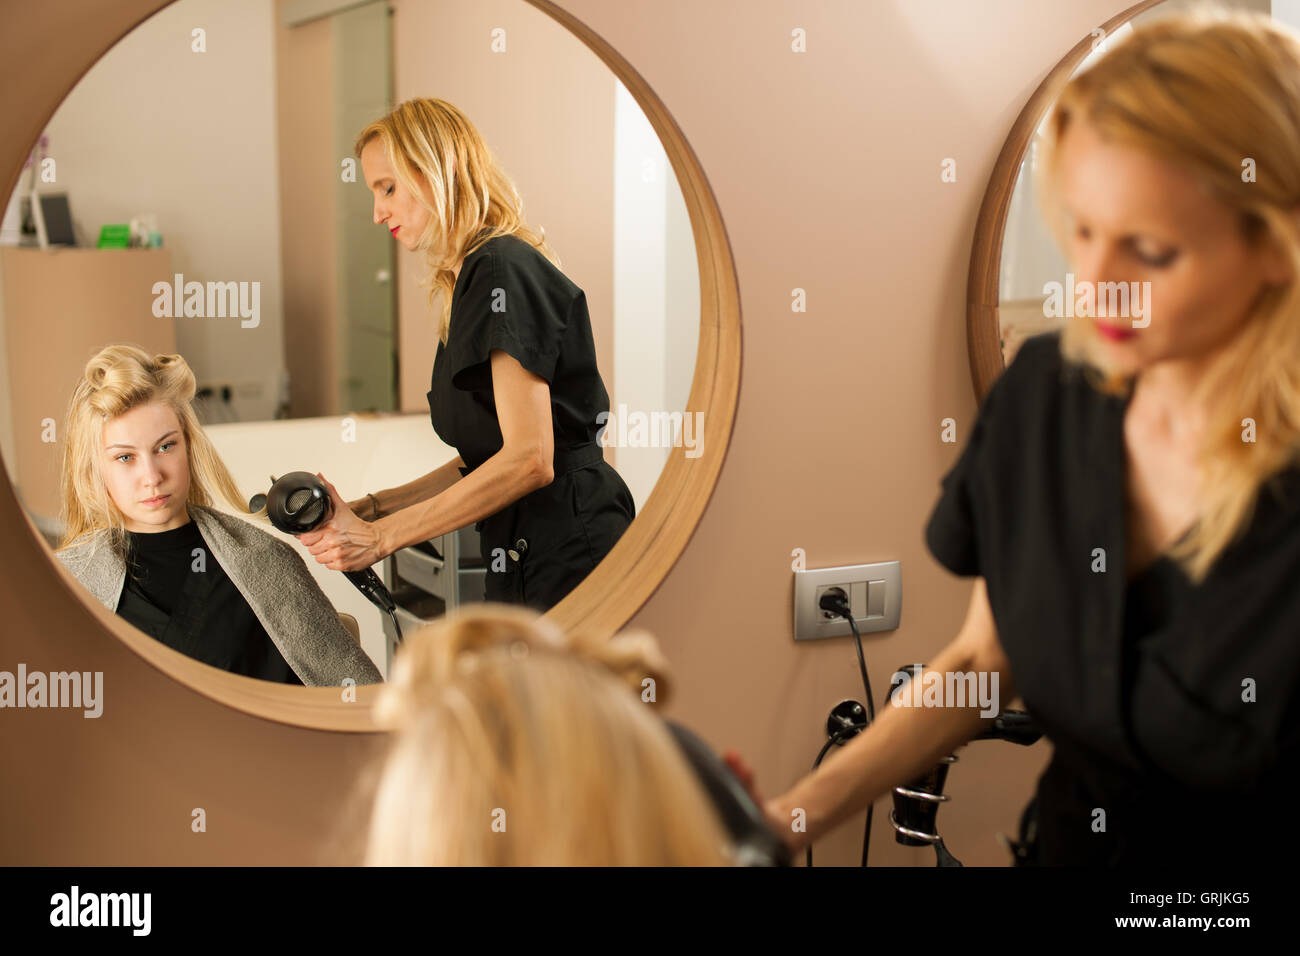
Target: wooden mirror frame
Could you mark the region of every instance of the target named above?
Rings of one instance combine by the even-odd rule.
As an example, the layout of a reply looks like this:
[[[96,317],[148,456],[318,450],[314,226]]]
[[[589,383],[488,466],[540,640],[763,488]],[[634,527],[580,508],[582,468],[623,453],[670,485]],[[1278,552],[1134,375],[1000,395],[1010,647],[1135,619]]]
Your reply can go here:
[[[968,275],[966,328],[970,369],[977,404],[981,403],[993,383],[1005,368],[1000,329],[1000,274],[1001,254],[1009,208],[1021,166],[1035,131],[1079,65],[1092,49],[1094,38],[1090,33],[1063,57],[1034,92],[1017,118],[994,165],[977,218]],[[1142,0],[1103,23],[1101,27],[1107,37],[1119,26],[1164,0]]]
[[[695,241],[699,271],[701,312],[698,354],[687,409],[704,413],[700,455],[687,459],[684,446],[675,446],[642,512],[591,575],[545,615],[561,627],[610,637],[647,602],[686,547],[714,490],[732,434],[739,395],[742,346],[740,306],[735,267],[719,208],[700,164],[671,115],[649,85],[615,49],[575,17],[546,0],[524,0],[568,29],[607,65],[631,93],[657,132],[683,192]],[[381,685],[357,686],[355,702],[343,702],[341,688],[280,685],[222,671],[179,653],[141,632],[88,596],[74,577],[63,568],[19,504],[6,470],[0,467],[0,550],[4,566],[22,566],[36,581],[31,600],[78,604],[85,612],[84,625],[117,639],[161,672],[209,699],[252,715],[290,725],[334,732],[376,732],[370,709]],[[7,169],[5,197],[13,194],[29,151],[61,103],[90,68],[136,26],[176,0],[124,0],[107,9],[92,0],[67,0],[61,3],[23,5],[5,12],[10,21],[0,44],[10,81],[0,95],[0,169]],[[54,36],[64,45],[64,56],[51,57],[41,49]]]

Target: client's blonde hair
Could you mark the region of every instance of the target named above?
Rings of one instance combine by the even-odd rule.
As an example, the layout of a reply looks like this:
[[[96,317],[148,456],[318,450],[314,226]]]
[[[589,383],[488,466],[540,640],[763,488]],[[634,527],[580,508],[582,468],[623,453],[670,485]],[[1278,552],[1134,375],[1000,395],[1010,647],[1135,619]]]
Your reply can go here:
[[[395,731],[373,802],[365,860],[368,865],[718,865],[730,863],[724,830],[708,797],[648,697],[662,704],[667,690],[666,664],[653,637],[643,632],[620,634],[611,639],[567,638],[532,610],[492,603],[461,608],[410,637],[398,652],[391,681],[381,690],[375,709],[378,725]]]
[[[183,357],[176,354],[153,354],[133,345],[121,344],[103,348],[90,359],[70,398],[64,431],[65,442],[61,478],[61,517],[63,533],[59,551],[90,535],[104,532],[119,555],[124,553],[126,541],[124,516],[113,501],[102,478],[104,423],[142,405],[160,402],[175,410],[184,439],[189,471],[189,491],[186,503],[212,507],[219,496],[240,513],[247,513],[247,503],[199,423],[190,405],[196,391],[195,376]]]

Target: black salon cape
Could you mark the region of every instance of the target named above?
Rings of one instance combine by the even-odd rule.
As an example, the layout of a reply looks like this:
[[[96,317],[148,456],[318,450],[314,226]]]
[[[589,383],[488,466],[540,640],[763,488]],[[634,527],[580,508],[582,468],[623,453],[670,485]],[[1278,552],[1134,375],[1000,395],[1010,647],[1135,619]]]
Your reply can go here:
[[[984,576],[997,632],[1023,700],[1055,748],[1028,811],[1037,808],[1036,863],[1047,865],[1198,865],[1233,874],[1255,858],[1299,863],[1295,796],[1300,675],[1300,469],[1290,468],[1265,485],[1247,534],[1224,552],[1200,587],[1194,587],[1172,560],[1163,555],[1126,586],[1124,414],[1132,395],[1107,396],[1091,387],[1079,367],[1060,358],[1058,331],[1029,338],[986,396],[960,458],[948,474],[926,529],[927,546],[938,561],[958,576]],[[1242,701],[1245,679],[1255,682],[1257,701]],[[1094,549],[1105,551],[1105,572],[1093,572]]]
[[[156,533],[128,533],[127,574],[116,612],[125,620],[168,646],[195,659],[230,672],[274,682],[302,685],[301,679],[295,674],[204,540],[196,522],[192,520],[177,528]],[[197,550],[202,550],[202,564],[198,564]]]
[[[491,238],[465,258],[453,292],[447,343],[438,345],[428,396],[432,426],[443,442],[459,450],[466,475],[502,448],[491,377],[490,351],[501,348],[550,384],[555,456],[554,480],[476,524],[487,569],[486,599],[548,610],[580,583],[609,552],[636,515],[631,492],[597,445],[598,413],[609,411],[609,398],[597,367],[594,341],[584,292],[530,244],[512,235]]]

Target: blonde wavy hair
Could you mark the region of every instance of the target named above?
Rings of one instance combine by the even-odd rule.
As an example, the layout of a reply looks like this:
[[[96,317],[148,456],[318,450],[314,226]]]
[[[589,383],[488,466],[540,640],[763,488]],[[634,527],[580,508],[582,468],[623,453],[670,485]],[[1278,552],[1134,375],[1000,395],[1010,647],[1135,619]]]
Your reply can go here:
[[[667,667],[654,638],[643,632],[622,633],[609,640],[564,635],[531,609],[484,602],[461,608],[410,637],[398,652],[390,682],[383,687],[375,707],[376,723],[394,733],[375,789],[363,862],[373,865],[726,865],[731,851],[716,811],[669,730],[646,699],[650,687],[657,704],[663,704],[668,687]]]
[[[474,125],[458,108],[441,99],[417,98],[402,103],[390,113],[366,126],[355,141],[355,154],[359,159],[367,143],[378,137],[398,181],[432,216],[415,247],[424,254],[430,273],[420,283],[429,286],[429,306],[437,292],[443,293],[438,337],[445,344],[447,340],[456,264],[492,237],[511,235],[526,241],[559,268],[560,262],[544,240],[544,228],[539,236],[526,226],[520,194]],[[433,202],[424,194],[427,183]]]
[[[171,407],[176,414],[184,440],[190,477],[187,503],[212,507],[219,496],[241,513],[247,513],[247,503],[199,423],[191,405],[196,389],[196,379],[186,360],[178,354],[150,354],[136,345],[120,344],[104,347],[89,360],[69,402],[64,429],[65,440],[61,480],[62,550],[93,534],[107,534],[114,550],[123,556],[127,540],[124,515],[112,500],[102,476],[104,424],[141,405],[159,402]]]
[[[1168,552],[1193,582],[1200,584],[1221,553],[1249,528],[1259,490],[1274,474],[1300,461],[1300,282],[1300,229],[1295,212],[1300,201],[1300,43],[1296,34],[1263,15],[1203,8],[1139,28],[1065,86],[1037,146],[1043,152],[1036,185],[1041,208],[1062,249],[1067,249],[1059,183],[1060,141],[1075,116],[1083,118],[1107,141],[1147,150],[1194,173],[1210,192],[1238,212],[1242,237],[1256,249],[1269,242],[1284,250],[1294,274],[1288,285],[1265,288],[1244,325],[1198,382],[1193,399],[1210,410],[1206,433],[1197,454],[1204,495],[1196,526]],[[1060,339],[1063,359],[1081,364],[1092,387],[1110,394],[1128,394],[1136,379],[1115,369],[1087,318],[1067,320]],[[1242,182],[1243,159],[1253,157],[1260,172],[1257,182]],[[1242,441],[1245,418],[1255,421],[1256,441]]]

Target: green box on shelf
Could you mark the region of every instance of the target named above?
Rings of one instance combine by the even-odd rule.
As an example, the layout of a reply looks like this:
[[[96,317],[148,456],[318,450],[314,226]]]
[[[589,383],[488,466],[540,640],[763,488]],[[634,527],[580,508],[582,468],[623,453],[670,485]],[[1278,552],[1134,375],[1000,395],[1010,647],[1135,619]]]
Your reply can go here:
[[[98,248],[128,248],[130,243],[130,228],[128,224],[108,224],[102,226],[97,245]]]

